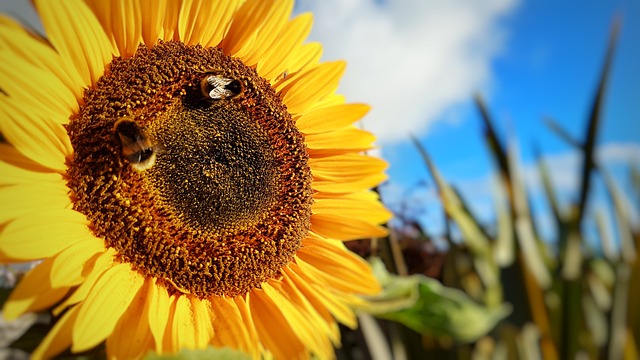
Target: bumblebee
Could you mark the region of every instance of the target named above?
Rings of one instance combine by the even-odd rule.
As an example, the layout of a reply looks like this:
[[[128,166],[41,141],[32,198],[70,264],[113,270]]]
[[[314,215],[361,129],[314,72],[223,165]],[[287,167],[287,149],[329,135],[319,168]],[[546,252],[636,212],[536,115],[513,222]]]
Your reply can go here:
[[[219,75],[211,74],[206,74],[200,82],[200,86],[202,93],[207,99],[218,100],[233,98],[242,94],[243,90],[244,90],[242,82],[236,79],[230,79]]]
[[[135,121],[124,119],[116,122],[114,126],[114,131],[117,135],[121,145],[121,151],[122,155],[136,170],[141,171],[151,168],[155,163],[158,147],[148,135]]]

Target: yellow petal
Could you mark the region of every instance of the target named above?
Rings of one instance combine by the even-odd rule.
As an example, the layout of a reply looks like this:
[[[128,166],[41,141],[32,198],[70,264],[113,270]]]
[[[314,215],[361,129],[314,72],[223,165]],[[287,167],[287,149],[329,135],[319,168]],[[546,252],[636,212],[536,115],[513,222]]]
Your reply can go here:
[[[204,2],[196,0],[183,0],[181,5],[178,22],[178,33],[180,38],[185,44],[192,45],[199,44],[201,39],[197,39],[198,35],[194,36],[194,28],[198,18],[198,14],[202,14],[203,17],[212,17],[214,14],[201,8],[211,5],[214,2]]]
[[[84,215],[72,210],[57,210],[53,212],[34,212],[27,216],[18,218],[9,222],[0,234],[0,251],[15,259],[32,260],[51,257],[72,244],[92,238],[93,235],[87,226],[88,222]]]
[[[313,197],[324,199],[346,199],[362,201],[369,202],[379,202],[379,195],[374,191],[369,190],[360,191],[346,194],[328,194],[318,193]]]
[[[309,154],[313,157],[338,155],[346,153],[363,151],[371,149],[375,140],[375,136],[368,132],[352,127],[341,130],[305,136],[305,142],[309,150]]]
[[[209,300],[211,311],[211,315],[212,323],[214,327],[215,335],[212,339],[212,344],[217,347],[223,347],[228,346],[246,353],[252,353],[255,359],[259,354],[258,351],[259,347],[256,338],[252,336],[235,302],[224,297],[214,296]]]
[[[49,275],[53,261],[51,259],[47,259],[32,269],[24,276],[10,295],[4,305],[3,312],[4,317],[8,320],[12,320],[17,318],[26,312],[43,310],[54,304],[67,294],[70,288],[52,288],[49,282]]]
[[[148,47],[152,47],[157,41],[159,39],[163,38],[163,25],[165,12],[175,10],[169,8],[168,0],[144,0],[140,2],[141,6],[141,13],[145,15],[141,17],[142,23],[141,35],[144,42]]]
[[[31,355],[31,359],[48,359],[53,358],[71,346],[72,340],[72,332],[73,326],[77,318],[80,306],[76,306],[67,311],[55,324]]]
[[[192,349],[202,349],[206,348],[215,333],[210,318],[210,311],[204,302],[190,295],[181,295],[176,298],[175,311],[173,315],[173,321],[171,325],[171,333],[172,349],[181,349],[185,348]]]
[[[309,161],[313,177],[313,188],[322,192],[336,193],[343,192],[352,192],[370,188],[378,184],[384,180],[386,176],[383,172],[387,165],[384,160],[372,157],[356,154],[347,154],[345,155],[331,156],[319,158],[310,158]]]
[[[173,315],[173,320],[170,328],[171,332],[172,349],[181,349],[185,348],[190,349],[197,349],[195,329],[195,316],[192,304],[187,295],[178,295],[176,299],[175,311]]]
[[[259,348],[258,343],[259,343],[258,334],[254,323],[252,317],[251,310],[249,304],[251,293],[248,293],[243,296],[236,296],[232,301],[234,302],[242,317],[243,323],[251,341],[250,343],[253,347],[252,351],[254,355],[254,359],[256,356],[256,352]]]
[[[131,268],[130,264],[124,263],[115,265],[101,275],[82,304],[74,327],[72,337],[73,341],[72,352],[78,352],[85,351],[94,347],[104,340],[112,333],[115,326],[131,303],[134,297],[143,284],[144,278]]]
[[[103,73],[106,65],[112,60],[113,49],[108,38],[94,14],[82,0],[53,1],[49,0],[34,0],[35,4],[50,42],[51,42],[68,68],[77,70],[85,86],[93,85]]]
[[[369,105],[361,104],[344,104],[337,106],[325,107],[316,109],[308,112],[299,117],[296,122],[297,127],[305,134],[318,134],[345,128],[362,118],[370,109]]]
[[[166,4],[166,8],[164,9],[163,20],[163,29],[161,37],[164,41],[179,40],[178,30],[178,26],[180,10],[182,0],[168,0]]]
[[[39,110],[48,114],[53,114],[66,121],[70,115],[79,112],[79,105],[75,93],[54,73],[48,68],[42,68],[25,61],[22,57],[10,52],[1,52],[0,57],[0,88],[13,99],[21,100],[24,104],[29,104],[28,111]]]
[[[320,298],[314,292],[310,283],[312,279],[303,279],[291,268],[299,269],[298,265],[292,261],[289,265],[283,268],[284,281],[290,283],[292,287],[294,287],[315,311],[325,323],[326,332],[334,345],[339,348],[340,344],[340,332],[331,311],[333,307],[326,306]]]
[[[319,158],[309,158],[309,164],[315,178],[339,182],[340,181],[362,178],[381,173],[387,168],[387,162],[381,159],[358,154],[348,154],[344,155],[330,156]]]
[[[148,323],[148,314],[145,310],[146,300],[148,296],[149,286],[155,286],[155,284],[151,284],[151,279],[147,279],[144,286],[138,292],[132,301],[130,306],[120,319],[113,332],[106,340],[107,359],[140,359],[153,349],[153,341]]]
[[[367,201],[358,199],[354,199],[346,197],[336,197],[334,198],[316,198],[315,202],[312,206],[312,211],[314,215],[318,214],[325,215],[333,215],[340,218],[343,218],[347,221],[355,220],[366,221],[377,224],[388,221],[391,217],[391,213],[378,201]]]
[[[276,39],[281,40],[280,34],[287,22],[293,8],[293,0],[282,0],[273,2],[269,12],[262,21],[256,33],[255,45],[246,54],[241,57],[244,63],[250,66],[256,65],[273,46]]]
[[[278,91],[291,82],[304,75],[306,70],[316,67],[320,60],[322,53],[322,45],[316,42],[311,42],[301,46],[295,47],[288,58],[282,74],[277,77],[271,79],[271,83],[274,89]]]
[[[320,272],[315,270],[311,272],[307,272],[295,263],[290,263],[289,267],[291,270],[292,278],[295,278],[297,283],[307,284],[306,288],[310,294],[309,298],[317,299],[321,304],[321,306],[325,308],[341,323],[352,329],[357,328],[357,319],[353,311],[349,306],[334,295],[335,291],[324,281]]]
[[[179,344],[176,338],[177,334],[174,334],[173,328],[174,324],[174,320],[176,313],[177,300],[180,295],[174,294],[169,296],[167,325],[162,342],[162,347],[164,352],[170,353],[174,353],[179,351],[180,349],[177,347]]]
[[[217,47],[223,40],[228,31],[234,16],[238,9],[241,5],[243,1],[230,0],[222,3],[227,6],[223,9],[221,8],[216,11],[216,21],[211,21],[201,20],[201,23],[209,25],[214,25],[214,27],[209,29],[209,28],[203,26],[199,27],[200,31],[202,34],[202,44],[207,47]]]
[[[310,32],[313,19],[312,15],[308,13],[299,16],[286,24],[275,42],[267,50],[258,61],[257,68],[258,73],[263,77],[270,80],[274,79],[288,69],[290,60],[292,53],[306,38]]]
[[[262,289],[254,289],[251,293],[249,300],[250,311],[257,331],[261,341],[267,349],[271,351],[276,359],[291,359],[308,358],[307,350],[301,340],[291,326],[288,321],[267,294]]]
[[[0,178],[0,186],[18,185],[36,183],[53,183],[51,184],[60,183],[63,179],[62,174],[55,172],[48,172],[52,170],[44,168],[44,172],[29,170],[25,168],[14,166],[7,162],[0,160],[0,173],[4,174]],[[15,150],[14,148],[6,144],[0,144],[0,145],[7,145],[5,149],[10,147]],[[35,167],[41,167],[40,165],[32,162]],[[5,154],[1,154],[0,158],[2,158]],[[0,153],[4,150],[0,149]]]
[[[29,104],[16,99],[9,99],[4,96],[0,96],[0,116],[4,117],[0,125],[0,131],[6,139],[10,143],[19,151],[28,158],[48,168],[62,173],[66,171],[65,159],[74,152],[67,134],[61,123],[57,123],[49,116],[38,111],[29,111]]]
[[[102,23],[109,21],[109,28],[111,30],[106,32],[112,37],[112,43],[116,44],[121,56],[130,56],[134,54],[142,41],[142,17],[140,1],[118,0],[108,2],[106,1],[98,0],[92,2],[97,2],[104,3],[110,6],[110,9],[104,13],[95,10],[96,15],[100,18],[101,16],[107,18]]]
[[[28,63],[42,69],[46,70],[64,84],[64,86],[72,92],[76,100],[82,99],[83,95],[83,85],[82,80],[77,73],[75,69],[67,69],[65,63],[54,49],[45,41],[25,31],[21,25],[15,23],[13,20],[0,15],[0,51],[9,54],[15,59],[19,59],[24,63]],[[15,72],[19,74],[25,74],[21,72]]]
[[[313,111],[317,109],[330,107],[337,106],[345,104],[345,99],[344,95],[332,93],[325,96],[309,107],[308,111]],[[299,118],[300,116],[305,114],[307,112],[296,115],[295,119]]]
[[[311,221],[312,223],[311,230],[323,236],[330,238],[339,239],[344,241],[375,237],[383,237],[387,235],[387,231],[382,227],[367,221],[352,220],[340,218],[339,216],[331,215],[313,215]]]
[[[149,315],[149,327],[155,342],[155,348],[156,352],[161,353],[164,351],[163,346],[163,340],[169,315],[170,299],[167,291],[164,286],[157,284],[156,279],[152,278],[152,284],[149,289],[148,295],[145,306],[145,310]]]
[[[257,32],[273,6],[274,0],[248,0],[242,5],[234,15],[233,20],[225,37],[220,46],[224,50],[225,54],[229,54],[241,58],[241,59],[251,51],[257,36]],[[245,63],[250,66],[253,64]]]
[[[0,17],[0,27],[6,28],[10,32],[14,31],[19,32],[24,32],[25,30],[23,26],[19,23],[10,17],[5,15],[6,14],[1,14]]]
[[[0,204],[4,204],[0,211],[0,224],[12,219],[23,216],[32,212],[61,210],[70,207],[71,204],[68,195],[68,189],[62,181],[58,182],[32,183],[4,187],[0,187]]]
[[[134,54],[142,42],[142,17],[140,1],[119,0],[111,1],[111,24],[112,34],[118,47],[121,56],[130,56]]]
[[[113,0],[114,1],[91,0],[86,0],[89,5],[100,22],[106,34],[110,39],[112,47],[117,49],[120,56],[130,56],[134,54],[142,40],[142,26],[141,1]]]
[[[359,191],[363,189],[371,188],[383,182],[388,177],[383,172],[365,177],[355,176],[355,174],[349,174],[354,176],[350,177],[348,176],[343,178],[342,182],[337,182],[334,180],[327,180],[320,178],[314,178],[313,185],[314,190],[325,193],[342,193],[355,191]]]
[[[302,74],[289,82],[285,81],[280,88],[277,89],[284,103],[291,114],[295,114],[302,113],[317,101],[325,96],[329,95],[337,89],[340,79],[345,69],[345,63],[342,61],[328,62],[306,71]]]
[[[57,316],[63,311],[70,306],[85,300],[95,284],[102,274],[113,266],[115,260],[114,257],[116,253],[113,248],[109,248],[103,253],[97,254],[86,263],[83,270],[84,282],[67,298],[53,310],[53,314]]]
[[[300,261],[298,263],[303,270],[308,270],[319,276],[329,284],[333,288],[347,293],[372,294],[379,292],[380,286],[373,276],[372,271],[368,264],[361,258],[346,249],[343,244],[337,242],[323,241],[308,236],[303,242],[303,247],[299,250],[297,255]]]
[[[321,333],[323,321],[317,314],[308,313],[309,307],[305,307],[303,303],[296,302],[296,300],[303,300],[294,293],[290,293],[286,290],[295,290],[290,287],[284,288],[282,281],[272,281],[267,284],[261,284],[265,295],[282,314],[291,328],[295,329],[295,333],[305,346],[309,350],[320,358],[330,358],[333,354],[333,347],[325,333]]]
[[[212,47],[218,45],[222,40],[232,20],[234,14],[241,2],[235,0],[219,2],[210,1],[186,0],[182,2],[178,27],[180,36],[183,42],[190,45],[200,44],[204,46]]]
[[[316,42],[311,42],[294,49],[288,61],[288,71],[292,74],[302,71],[315,66],[319,63],[323,52],[321,44]]]
[[[26,157],[11,145],[4,143],[0,143],[0,172],[3,176],[0,176],[0,186],[34,183],[61,183],[63,180],[62,174],[46,168]]]
[[[194,315],[195,325],[195,338],[196,342],[195,344],[196,348],[201,349],[206,348],[215,334],[215,332],[212,323],[212,318],[210,317],[211,311],[210,306],[208,301],[201,300],[194,296],[190,296],[190,298]]]
[[[111,5],[118,6],[113,2],[109,1],[89,0],[84,0],[87,5],[100,24],[105,34],[110,41],[110,45],[113,50],[113,56],[120,56],[120,49],[113,35],[113,33],[110,16],[111,10]]]
[[[69,287],[79,285],[85,278],[84,270],[88,263],[97,253],[103,253],[106,249],[104,240],[94,237],[90,237],[80,242],[73,244],[55,256],[53,265],[50,274],[50,278],[51,286],[55,288],[60,287]]]
[[[321,339],[315,340],[321,344],[319,351],[326,355],[328,355],[333,352],[333,348],[332,344],[326,341],[325,336],[329,336],[333,343],[339,341],[339,332],[336,333],[337,328],[329,313],[323,307],[321,311],[324,316],[323,317],[313,304],[310,302],[317,299],[309,298],[298,288],[298,284],[289,277],[286,267],[282,271],[282,281],[273,287],[284,294],[294,307],[300,310],[302,316],[308,319],[306,323],[313,324],[312,332],[321,335]]]
[[[141,0],[139,3],[141,16],[140,19],[140,33],[141,41],[150,48],[157,43],[158,39],[166,41],[174,40],[174,35],[177,39],[177,30],[181,4],[182,0]],[[109,2],[97,0],[92,0],[94,7],[109,5]],[[103,27],[107,27],[105,20],[101,20]],[[99,10],[103,13],[109,12],[109,9]],[[111,40],[115,43],[115,37]]]

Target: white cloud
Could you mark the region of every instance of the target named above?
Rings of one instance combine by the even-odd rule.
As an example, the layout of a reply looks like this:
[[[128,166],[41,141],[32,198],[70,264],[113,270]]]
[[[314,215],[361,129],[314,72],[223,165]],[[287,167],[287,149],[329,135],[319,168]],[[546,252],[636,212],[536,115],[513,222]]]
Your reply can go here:
[[[597,154],[597,159],[601,164],[606,165],[614,163],[617,164],[640,164],[640,144],[636,143],[610,143],[599,148]]]
[[[580,169],[581,159],[577,151],[570,151],[557,154],[544,156],[544,162],[548,170],[552,185],[556,192],[566,195],[574,195],[575,190],[579,185],[578,180]],[[543,190],[542,182],[537,163],[529,163],[522,168],[522,178],[524,179],[527,190],[535,195],[542,194]]]
[[[374,108],[364,122],[364,127],[374,132],[383,143],[406,139],[408,134],[425,132],[438,116],[455,104],[469,99],[473,92],[488,85],[490,78],[490,61],[500,50],[506,36],[499,20],[512,10],[517,0],[344,0],[330,0],[320,1],[302,0],[297,3],[299,11],[313,11],[315,19],[311,39],[324,43],[324,60],[347,59],[348,65],[340,90],[351,101],[367,102]]]
[[[579,185],[579,178],[581,175],[582,157],[578,151],[569,151],[558,154],[543,156],[549,170],[550,176],[554,187],[558,193],[574,193]],[[632,143],[611,142],[598,147],[596,151],[596,160],[598,164],[606,169],[617,166],[627,166],[633,164],[640,165],[640,144]],[[532,191],[542,191],[542,186],[538,171],[537,164],[528,164],[524,170],[524,174],[528,187]]]

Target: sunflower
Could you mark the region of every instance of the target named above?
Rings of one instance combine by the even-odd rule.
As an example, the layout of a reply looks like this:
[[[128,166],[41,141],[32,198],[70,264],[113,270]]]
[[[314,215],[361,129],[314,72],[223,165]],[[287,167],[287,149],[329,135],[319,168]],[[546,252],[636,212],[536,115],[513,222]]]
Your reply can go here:
[[[321,46],[304,42],[313,22],[309,13],[290,19],[294,1],[166,1],[35,0],[47,39],[27,30],[9,18],[0,16],[0,131],[6,142],[0,144],[0,262],[42,261],[19,282],[4,307],[4,316],[11,320],[27,312],[51,309],[57,321],[32,356],[49,358],[68,349],[81,353],[105,342],[108,358],[138,358],[151,351],[170,354],[184,348],[231,347],[258,357],[272,356],[278,359],[333,358],[333,347],[341,345],[337,322],[356,327],[356,319],[352,309],[362,301],[359,295],[375,294],[380,289],[367,263],[345,248],[343,241],[386,234],[381,225],[390,215],[370,189],[384,179],[384,162],[361,153],[371,148],[374,136],[353,126],[369,109],[364,104],[348,104],[335,91],[346,64],[342,62],[320,62]]]

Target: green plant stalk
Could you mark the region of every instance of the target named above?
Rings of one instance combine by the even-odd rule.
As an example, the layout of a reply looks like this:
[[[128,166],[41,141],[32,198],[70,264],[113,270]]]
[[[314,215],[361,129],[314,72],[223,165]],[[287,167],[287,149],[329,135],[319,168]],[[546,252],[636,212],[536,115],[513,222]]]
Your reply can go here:
[[[593,168],[597,133],[599,124],[601,120],[601,110],[602,108],[611,66],[619,31],[619,22],[616,21],[611,32],[604,64],[594,101],[593,101],[588,123],[586,135],[583,145],[583,159],[579,201],[578,204],[578,211],[577,220],[579,225],[583,219],[590,187],[591,177],[591,172]]]
[[[533,321],[539,329],[541,337],[541,346],[544,359],[551,360],[558,359],[558,352],[556,344],[554,344],[550,324],[548,310],[545,306],[544,295],[543,291],[538,284],[535,278],[530,272],[523,258],[521,251],[518,255],[518,261],[523,278],[528,299],[530,315]]]
[[[578,279],[576,280],[565,280],[563,286],[563,307],[561,327],[562,328],[561,339],[558,345],[560,350],[560,359],[575,359],[580,347],[580,336],[583,328],[582,323],[582,281]]]
[[[627,311],[628,305],[627,303],[629,288],[630,269],[628,264],[621,262],[617,268],[616,282],[614,292],[614,300],[611,313],[610,334],[610,339],[608,351],[608,359],[615,360],[622,359],[624,354],[627,341],[627,336],[631,336],[631,332],[627,330]]]

